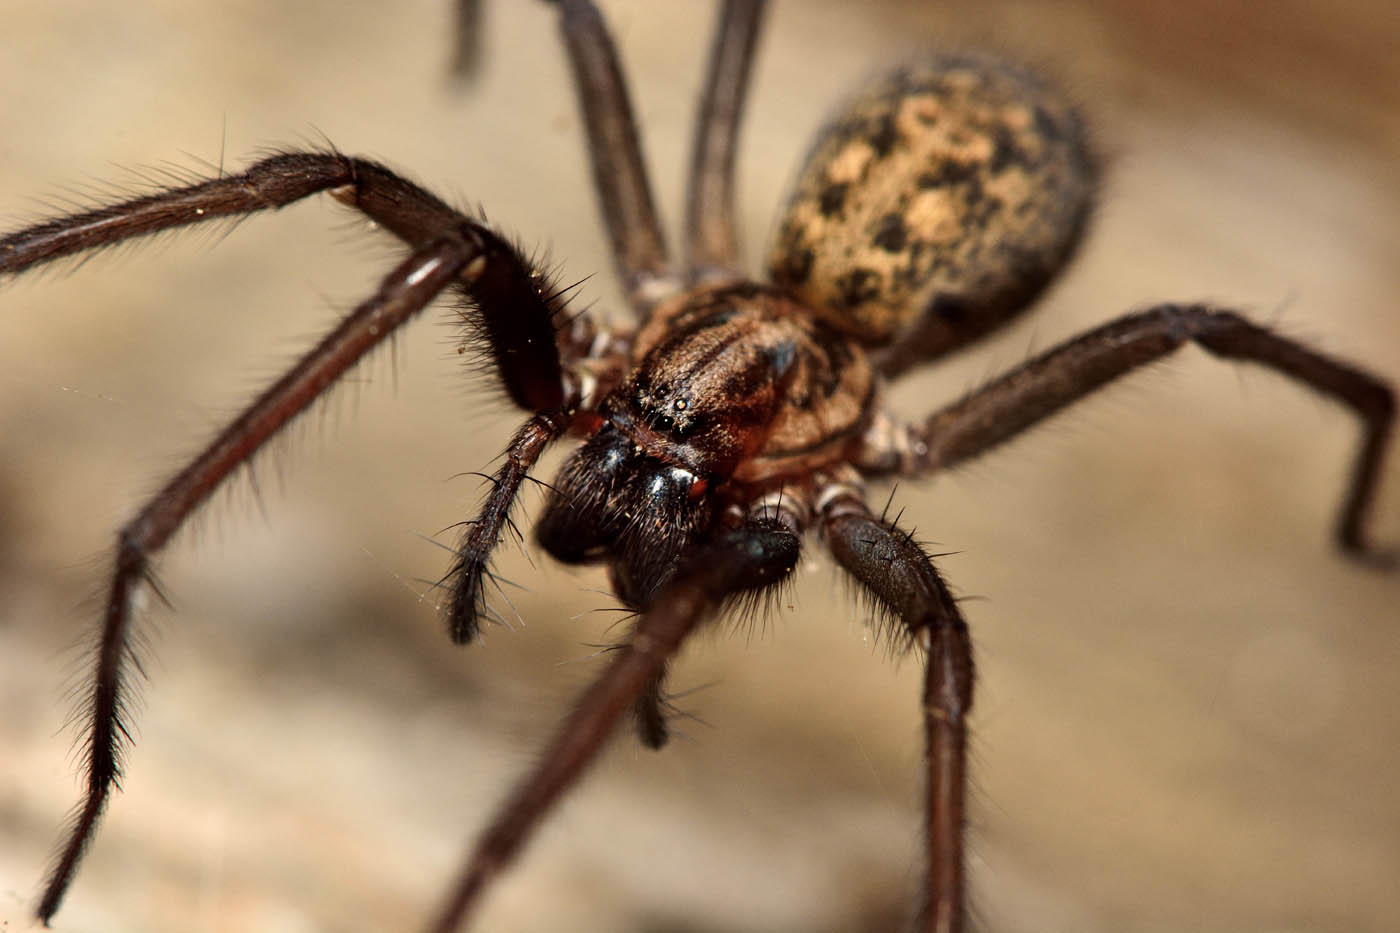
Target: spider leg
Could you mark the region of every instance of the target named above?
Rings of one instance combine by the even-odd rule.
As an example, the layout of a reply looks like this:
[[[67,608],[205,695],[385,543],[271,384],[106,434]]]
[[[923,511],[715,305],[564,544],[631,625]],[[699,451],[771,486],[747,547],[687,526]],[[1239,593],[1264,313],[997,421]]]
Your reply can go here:
[[[821,532],[836,561],[903,625],[906,635],[926,649],[925,683],[922,700],[927,758],[926,840],[928,859],[926,886],[915,929],[929,933],[955,933],[965,926],[964,804],[966,781],[966,717],[972,703],[974,672],[969,631],[952,596],[923,548],[890,522],[874,519],[853,485],[838,483],[819,491]]]
[[[638,739],[646,747],[653,750],[659,750],[669,742],[670,730],[665,691],[665,679],[668,665],[658,670],[644,687],[633,706],[633,720]]]
[[[634,311],[642,319],[657,300],[678,288],[651,191],[637,127],[617,52],[602,15],[591,0],[558,0],[560,11],[559,28],[566,47],[585,124],[593,176],[621,281]]]
[[[741,527],[720,532],[692,552],[638,622],[629,641],[617,649],[607,666],[557,732],[532,772],[515,789],[476,843],[447,902],[430,929],[444,933],[460,928],[487,883],[512,862],[538,824],[596,757],[621,716],[674,655],[697,625],[733,597],[776,585],[792,571],[800,554],[799,523],[790,513],[753,512]]]
[[[90,731],[85,743],[87,789],[68,839],[50,873],[36,914],[46,923],[54,914],[88,845],[112,789],[120,780],[122,747],[129,736],[124,717],[126,698],[124,672],[131,655],[129,632],[136,594],[149,578],[151,558],[235,468],[249,459],[271,436],[303,410],[367,352],[383,341],[390,332],[421,310],[462,275],[470,276],[481,256],[457,239],[423,245],[389,274],[374,295],[360,305],[280,379],[270,387],[184,469],[169,481],[118,534],[114,569],[98,651],[96,676],[90,700]]]
[[[1382,380],[1350,364],[1329,357],[1253,323],[1231,311],[1207,306],[1166,304],[1117,319],[1030,360],[958,402],[929,416],[923,424],[897,429],[888,425],[861,455],[861,466],[871,471],[924,475],[980,455],[1124,374],[1163,357],[1190,340],[1219,357],[1253,362],[1277,371],[1350,408],[1362,420],[1364,433],[1335,527],[1336,541],[1347,554],[1385,565],[1394,564],[1395,555],[1375,549],[1364,530],[1373,506],[1396,410],[1394,390]]]
[[[483,17],[481,0],[456,0],[454,11],[453,38],[450,71],[454,78],[464,83],[474,81],[479,71],[482,55],[481,29]]]
[[[739,277],[739,251],[734,222],[734,160],[745,95],[747,91],[755,47],[767,0],[724,0],[712,45],[705,88],[702,96],[691,157],[685,227],[688,266],[687,275],[691,282],[729,281]]]
[[[486,227],[465,216],[426,191],[376,163],[331,152],[285,152],[260,160],[243,172],[48,220],[0,238],[0,277],[65,257],[107,247],[131,239],[215,219],[236,218],[263,210],[280,208],[322,190],[358,210],[417,250],[439,240],[454,240],[483,264],[481,272],[458,283],[480,313],[475,316],[511,400],[530,412],[558,408],[565,393],[554,324],[563,302],[509,244]]]
[[[452,600],[448,615],[449,634],[455,643],[464,644],[474,640],[480,629],[480,618],[485,610],[483,585],[491,552],[499,540],[520,485],[544,449],[567,429],[571,420],[571,411],[566,408],[538,414],[523,425],[507,448],[504,463],[492,479],[492,487],[478,517],[465,537],[449,575],[452,580]]]

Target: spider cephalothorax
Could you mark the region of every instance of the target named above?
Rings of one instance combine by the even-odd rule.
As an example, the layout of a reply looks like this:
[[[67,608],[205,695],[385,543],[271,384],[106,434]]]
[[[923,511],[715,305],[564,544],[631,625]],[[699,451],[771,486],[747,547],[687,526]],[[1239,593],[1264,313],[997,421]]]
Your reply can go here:
[[[516,494],[546,446],[568,433],[583,441],[564,464],[536,526],[539,543],[561,562],[607,564],[617,597],[638,616],[632,631],[480,838],[437,920],[436,930],[454,930],[560,796],[575,782],[630,707],[649,746],[666,742],[665,669],[687,637],[704,620],[787,579],[799,560],[803,533],[811,529],[904,641],[922,649],[926,675],[921,707],[927,748],[926,862],[916,922],[920,930],[957,931],[965,925],[963,832],[967,723],[974,673],[968,627],[927,552],[863,499],[868,479],[925,476],[984,453],[1118,377],[1193,341],[1214,355],[1269,367],[1350,408],[1366,431],[1335,531],[1346,552],[1381,563],[1364,534],[1395,412],[1387,383],[1218,307],[1166,303],[1117,319],[1032,359],[963,398],[911,423],[883,409],[882,386],[912,366],[968,344],[1020,313],[1070,258],[1086,229],[1099,173],[1079,113],[1053,85],[1024,68],[981,53],[939,53],[900,67],[856,96],[821,134],[800,174],[769,259],[772,284],[754,284],[739,267],[731,199],[733,152],[763,2],[725,0],[693,149],[684,269],[673,265],[655,212],[620,67],[600,15],[589,0],[562,0],[560,22],[577,84],[601,206],[636,324],[612,330],[574,313],[529,259],[489,228],[376,163],[331,152],[280,152],[236,173],[47,221],[0,238],[0,276],[173,227],[250,214],[325,191],[401,239],[409,253],[362,303],[176,475],[119,531],[90,703],[86,795],[37,908],[44,921],[56,912],[119,777],[133,614],[156,553],[230,474],[392,332],[445,292],[454,291],[509,399],[532,415],[513,438],[450,569],[449,633],[470,642],[490,613],[492,551],[507,531]]]
[[[698,537],[711,529],[725,507],[751,502],[768,489],[799,482],[814,471],[849,459],[870,423],[877,379],[860,346],[773,289],[745,284],[690,291],[660,305],[637,335],[631,351],[633,370],[600,406],[602,425],[565,463],[537,529],[542,546],[560,561],[609,560],[619,597],[636,609],[647,605]]]

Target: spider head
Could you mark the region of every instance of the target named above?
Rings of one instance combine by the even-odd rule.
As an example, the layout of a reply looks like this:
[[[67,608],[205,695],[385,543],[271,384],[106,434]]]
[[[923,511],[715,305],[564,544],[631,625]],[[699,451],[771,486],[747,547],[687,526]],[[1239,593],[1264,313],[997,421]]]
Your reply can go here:
[[[541,544],[554,558],[566,563],[610,561],[616,593],[631,607],[644,607],[674,569],[684,552],[710,524],[712,512],[708,479],[694,471],[659,458],[609,420],[566,460],[535,531]]]
[[[798,335],[786,323],[791,310],[766,293],[747,287],[724,290],[702,290],[676,299],[677,305],[656,312],[655,333],[642,342],[646,348],[635,368],[599,407],[600,428],[567,460],[536,532],[543,547],[562,562],[608,561],[611,565],[615,593],[633,608],[644,608],[699,537],[709,531],[736,470],[760,450],[785,402],[785,392],[798,368]]]

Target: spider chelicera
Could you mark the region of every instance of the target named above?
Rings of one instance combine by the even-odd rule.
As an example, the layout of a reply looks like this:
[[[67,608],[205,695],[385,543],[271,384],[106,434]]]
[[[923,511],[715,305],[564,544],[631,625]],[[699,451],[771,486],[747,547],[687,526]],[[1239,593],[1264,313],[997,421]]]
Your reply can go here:
[[[886,375],[971,339],[1028,300],[1074,248],[1093,186],[1094,169],[1071,109],[1059,106],[1053,91],[1018,69],[975,57],[943,58],[935,70],[948,81],[937,90],[914,83],[912,117],[920,122],[919,94],[956,95],[956,87],[991,76],[1010,80],[1016,94],[1043,100],[1051,136],[1064,143],[1063,152],[1033,166],[1050,174],[1022,191],[1034,228],[1028,246],[997,225],[1016,196],[1018,161],[1032,142],[1006,142],[1004,133],[1026,132],[1025,106],[997,103],[987,124],[970,131],[967,150],[938,156],[928,179],[905,166],[898,191],[922,188],[987,211],[980,219],[957,224],[952,242],[962,246],[978,224],[986,224],[993,250],[1014,252],[1014,275],[993,281],[993,294],[978,301],[920,298],[881,307],[867,301],[886,270],[858,262],[861,256],[897,257],[915,252],[917,220],[927,224],[926,241],[942,235],[927,203],[871,214],[859,237],[843,225],[863,204],[862,182],[878,180],[867,162],[891,161],[914,144],[878,116],[839,134],[800,187],[792,224],[781,236],[774,267],[784,294],[798,294],[827,312],[822,322],[770,306],[779,299],[762,290],[721,284],[673,312],[691,324],[669,322],[653,342],[659,348],[674,342],[674,353],[637,354],[636,368],[620,359],[628,336],[614,333],[613,348],[580,316],[558,330],[558,347],[567,358],[598,349],[588,363],[560,371],[550,358],[550,329],[538,330],[568,316],[544,311],[520,314],[520,307],[557,305],[553,289],[536,289],[534,269],[522,265],[519,280],[496,287],[492,273],[512,268],[509,250],[497,250],[484,227],[472,227],[471,245],[419,243],[418,259],[399,268],[399,286],[409,297],[404,316],[428,301],[433,290],[465,275],[482,304],[487,325],[501,328],[484,342],[496,355],[508,394],[524,408],[567,410],[537,417],[516,439],[517,456],[498,473],[495,499],[463,548],[464,585],[451,622],[459,641],[471,637],[485,565],[482,552],[497,539],[508,496],[536,447],[567,427],[590,436],[586,464],[572,460],[542,521],[545,548],[564,560],[604,559],[612,565],[615,586],[624,602],[644,611],[641,631],[677,638],[726,592],[766,586],[793,566],[798,528],[819,526],[847,569],[887,603],[915,641],[927,639],[949,664],[929,667],[933,693],[951,688],[956,705],[968,703],[970,664],[961,619],[920,549],[888,523],[870,518],[859,501],[864,476],[928,472],[992,445],[1048,412],[1032,407],[1063,380],[1068,386],[1044,407],[1052,409],[1093,387],[1057,356],[1052,378],[1032,379],[1031,404],[993,386],[952,409],[952,426],[914,435],[874,414],[877,379],[863,377],[863,352],[841,335],[854,332],[863,344],[889,344],[877,363]],[[1372,464],[1379,460],[1390,405],[1385,387],[1356,371],[1327,361],[1211,309],[1172,306],[1135,320],[1148,331],[1143,341],[1174,343],[1198,326],[1220,326],[1249,345],[1238,353],[1336,385],[1371,426]],[[629,161],[629,148],[597,144],[591,150],[601,162],[605,205],[631,302],[645,313],[675,283],[663,255],[648,239],[655,227],[639,172],[607,160]],[[295,195],[325,189],[367,211],[384,226],[414,241],[437,204],[425,201],[407,208],[375,200],[386,191],[415,197],[414,190],[369,164],[352,164],[334,155],[311,153],[269,160],[251,172],[298,185]],[[941,892],[927,918],[957,919],[960,859],[960,779],[954,774],[932,788],[936,812],[950,814],[929,833],[935,857],[929,886]],[[700,188],[688,270],[698,282],[728,283],[735,268],[727,193],[707,194]],[[630,681],[609,679],[615,691],[640,694],[634,708],[647,744],[660,745],[666,736],[657,671],[640,665]],[[737,357],[723,374],[746,373],[741,385],[699,386],[714,370],[697,367],[687,329],[732,335]],[[18,271],[28,263],[13,256],[35,248],[40,261],[145,231],[129,231],[112,236],[79,231],[66,251],[43,253],[42,237],[18,233],[4,243],[22,247],[0,258],[0,271]],[[960,762],[960,714],[938,705],[929,722],[936,760],[949,767]],[[157,211],[166,227],[255,208],[208,198],[193,206],[197,216],[170,209],[171,194]],[[1123,368],[1143,362],[1103,348],[1123,343],[1128,330],[1121,326],[1076,344],[1077,350]],[[141,584],[141,551],[156,549],[174,525],[117,559],[116,591]],[[720,49],[744,50],[757,12],[747,4],[726,5],[726,22],[737,27]],[[590,130],[624,110],[596,75],[580,82],[585,98],[603,106]],[[811,272],[821,261],[808,255],[826,245],[842,250],[844,236],[860,251],[834,273]],[[800,435],[796,412],[815,412],[820,429],[774,455],[774,425]],[[1360,551],[1364,501],[1354,496],[1342,520],[1343,542]],[[720,144],[716,163],[701,162],[695,178],[724,185],[728,147]],[[820,376],[821,393],[809,385],[800,404],[792,396],[804,366]],[[626,389],[600,419],[588,415],[618,382]],[[729,417],[746,409],[757,436],[733,430]],[[299,407],[320,393],[318,386],[284,394]],[[122,597],[108,615],[109,633],[125,624]],[[615,670],[645,660],[637,651],[622,649]],[[587,11],[579,4],[572,36],[586,37]],[[239,430],[232,465],[246,456],[248,431]],[[191,486],[192,498],[203,498],[218,480],[200,480]],[[923,465],[926,444],[955,451]],[[909,326],[922,333],[893,336],[881,324],[891,314],[897,331]],[[590,708],[586,706],[563,734],[577,737]],[[722,429],[703,444],[689,440],[719,422]],[[607,47],[600,33],[595,43],[574,54],[585,57]],[[999,188],[999,206],[980,199],[990,185]],[[215,186],[226,193],[242,185],[236,176]],[[744,73],[732,64],[714,69],[721,77]],[[514,844],[520,835],[511,829],[494,837]],[[1361,478],[1354,488],[1368,495],[1372,479]],[[378,342],[383,330],[365,335],[365,348]],[[600,481],[609,492],[595,497],[589,490]],[[533,802],[523,815],[533,820],[541,811]],[[768,302],[767,310],[754,312],[748,302]],[[955,272],[969,268],[960,256],[952,264]],[[100,737],[93,744],[100,754],[109,742]],[[110,718],[98,713],[98,727],[110,726]],[[705,403],[723,403],[715,414],[704,408]],[[851,323],[863,308],[871,312],[857,324]],[[1035,362],[1016,372],[1037,373]],[[363,351],[343,354],[346,364]],[[512,312],[492,319],[492,309]]]

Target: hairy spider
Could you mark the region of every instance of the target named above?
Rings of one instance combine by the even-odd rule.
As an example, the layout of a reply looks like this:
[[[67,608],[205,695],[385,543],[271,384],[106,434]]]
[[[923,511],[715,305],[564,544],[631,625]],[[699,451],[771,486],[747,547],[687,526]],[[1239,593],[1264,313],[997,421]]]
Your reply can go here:
[[[624,580],[624,583],[626,583],[626,580]],[[633,584],[633,586],[636,586],[636,584]]]

